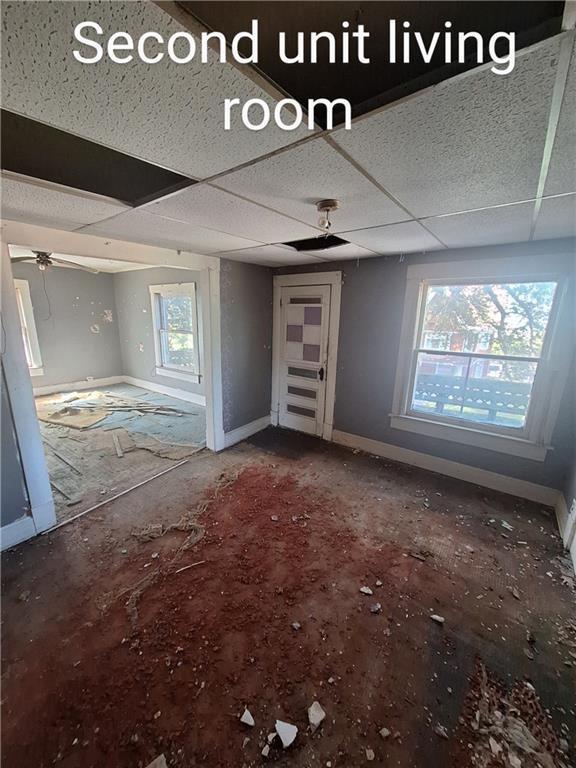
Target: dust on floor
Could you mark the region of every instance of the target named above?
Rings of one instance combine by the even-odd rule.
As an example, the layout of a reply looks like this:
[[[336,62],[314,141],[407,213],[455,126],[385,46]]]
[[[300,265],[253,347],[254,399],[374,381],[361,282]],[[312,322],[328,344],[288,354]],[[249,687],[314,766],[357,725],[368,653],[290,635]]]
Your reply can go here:
[[[94,390],[51,395],[37,398],[36,403],[51,485],[53,489],[58,523],[172,466],[205,446],[205,408],[129,385],[114,385]]]
[[[574,672],[576,637],[573,590],[560,565],[561,548],[551,511],[505,495],[305,438],[271,430],[220,455],[202,453],[171,473],[169,483],[157,481],[113,503],[106,515],[91,514],[51,535],[13,550],[5,557],[3,616],[3,754],[7,766],[123,767],[144,766],[163,753],[169,766],[255,766],[267,763],[295,766],[381,766],[463,768],[475,766],[567,766],[575,735]],[[285,751],[274,738],[267,759],[261,753],[278,718],[298,726],[296,741]],[[318,700],[327,716],[314,735],[309,731],[307,709]],[[533,687],[536,715],[518,705]],[[256,720],[253,728],[239,721],[246,706]]]

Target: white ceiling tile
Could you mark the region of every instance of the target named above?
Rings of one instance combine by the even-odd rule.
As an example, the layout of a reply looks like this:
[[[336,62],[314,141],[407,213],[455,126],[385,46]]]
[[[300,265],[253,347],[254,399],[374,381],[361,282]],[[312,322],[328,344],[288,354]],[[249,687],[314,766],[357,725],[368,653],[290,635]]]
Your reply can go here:
[[[528,199],[536,195],[559,44],[557,39],[551,39],[537,49],[519,53],[513,73],[502,76],[487,70],[473,72],[463,78],[446,81],[401,103],[354,123],[351,130],[340,129],[332,135],[343,148],[416,216],[421,217]]]
[[[543,239],[550,239],[562,237],[576,237],[576,195],[567,195],[562,197],[543,199],[542,203],[536,224],[534,239],[538,240]]]
[[[438,241],[417,222],[412,221],[398,224],[392,224],[387,226],[342,233],[342,237],[358,245],[372,250],[377,254],[387,254],[404,253],[435,250],[442,247]]]
[[[272,245],[266,245],[258,247],[222,253],[218,253],[218,257],[227,259],[273,267],[287,265],[298,265],[312,263],[318,263],[318,259],[306,254],[297,252],[290,248]]]
[[[305,222],[316,225],[318,217],[315,207],[317,201],[327,198],[337,198],[341,203],[341,208],[332,215],[333,233],[404,220],[409,216],[369,181],[322,138],[318,138],[220,178],[214,182],[216,186],[242,195]]]
[[[98,224],[83,228],[82,233],[98,235],[133,242],[137,242],[161,247],[185,250],[201,254],[206,254],[258,245],[259,243],[195,225],[157,216],[139,209],[130,211]]]
[[[41,184],[30,183],[2,176],[1,180],[2,192],[2,219],[21,221],[31,224],[66,230],[73,230],[83,225],[102,220],[129,209],[123,204],[102,199],[98,197]]]
[[[319,230],[216,188],[202,184],[187,188],[163,200],[149,204],[143,209],[155,214],[214,229],[264,243],[277,243],[317,236]]]
[[[99,23],[106,34],[98,39],[104,42],[113,31],[126,31],[136,39],[144,32],[156,30],[166,38],[184,28],[152,2],[3,2],[3,27],[11,32],[3,40],[2,73],[3,108],[16,112],[182,173],[199,178],[205,178],[287,145],[309,134],[307,128],[285,131],[271,123],[264,131],[252,131],[244,127],[239,117],[233,117],[231,130],[224,131],[224,102],[226,98],[240,98],[241,105],[251,98],[261,98],[273,109],[276,102],[231,64],[219,62],[215,53],[210,51],[210,61],[204,64],[195,60],[187,64],[175,64],[167,57],[153,65],[143,63],[136,57],[128,64],[114,64],[106,56],[93,65],[76,62],[72,52],[74,48],[85,49],[73,39],[72,31],[78,22],[88,20]],[[92,31],[88,37],[98,40]]]
[[[545,188],[545,194],[550,195],[576,191],[576,41],[572,51],[571,60],[552,153]]]
[[[314,256],[318,259],[325,261],[342,260],[349,260],[376,257],[378,254],[352,243],[338,246],[322,251],[305,252]]]
[[[426,220],[426,226],[433,232],[449,247],[467,247],[525,241],[529,239],[534,203],[520,204],[482,210]]]

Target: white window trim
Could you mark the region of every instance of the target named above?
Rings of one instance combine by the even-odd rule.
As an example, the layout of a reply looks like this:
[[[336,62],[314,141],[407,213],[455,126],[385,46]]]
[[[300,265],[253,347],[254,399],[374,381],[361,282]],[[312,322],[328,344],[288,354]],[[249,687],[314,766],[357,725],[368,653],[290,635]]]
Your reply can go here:
[[[28,281],[23,279],[14,279],[14,285],[17,292],[17,303],[19,312],[20,322],[24,322],[29,348],[30,354],[33,364],[27,367],[31,376],[43,376],[44,372],[40,350],[29,285]],[[18,291],[22,301],[18,303]]]
[[[545,259],[534,257],[523,257],[413,265],[408,267],[404,309],[396,374],[391,422],[393,428],[539,461],[545,460],[556,421],[568,368],[571,350],[562,350],[558,331],[567,289],[567,270],[562,256]],[[422,303],[425,287],[430,284],[469,281],[511,281],[552,280],[558,283],[532,393],[525,427],[520,436],[516,430],[482,425],[475,429],[469,422],[456,423],[453,419],[421,416],[409,411],[413,372],[413,352],[420,330],[417,322],[422,319]]]
[[[199,305],[199,293],[195,282],[181,283],[157,285],[149,285],[152,313],[155,360],[156,364],[155,373],[159,376],[183,380],[195,383],[201,383],[204,367],[204,359],[202,337],[201,313]],[[160,335],[160,329],[161,325],[157,298],[159,295],[163,297],[188,295],[192,298],[194,307],[192,322],[192,331],[197,355],[198,373],[190,373],[176,367],[162,365],[162,357]]]

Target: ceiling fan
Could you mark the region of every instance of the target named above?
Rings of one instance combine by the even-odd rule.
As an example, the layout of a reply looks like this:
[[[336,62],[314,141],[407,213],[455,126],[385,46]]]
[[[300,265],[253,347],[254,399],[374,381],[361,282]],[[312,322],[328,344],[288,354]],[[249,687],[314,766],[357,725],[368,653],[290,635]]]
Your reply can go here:
[[[25,262],[31,262],[36,264],[41,271],[43,271],[50,267],[57,265],[79,269],[94,274],[99,274],[99,270],[86,267],[75,262],[57,258],[52,255],[52,253],[43,251],[32,251],[33,256],[23,256],[12,258],[12,263]]]

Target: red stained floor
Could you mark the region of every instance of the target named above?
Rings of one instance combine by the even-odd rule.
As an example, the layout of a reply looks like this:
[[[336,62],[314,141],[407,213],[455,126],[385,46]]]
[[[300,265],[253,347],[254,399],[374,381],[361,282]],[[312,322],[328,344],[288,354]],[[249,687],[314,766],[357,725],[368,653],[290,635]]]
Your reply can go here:
[[[474,711],[480,662],[506,691],[529,679],[550,716],[546,726],[558,766],[568,761],[557,745],[575,739],[574,668],[569,666],[576,640],[571,631],[575,596],[562,581],[556,558],[561,552],[552,513],[532,504],[429,473],[347,451],[318,441],[272,430],[219,456],[203,454],[172,473],[50,535],[15,549],[3,558],[3,764],[13,768],[60,765],[66,768],[144,766],[162,752],[170,766],[238,767],[271,763],[294,766],[464,766],[481,765],[468,722]],[[299,726],[295,743],[283,752],[274,740],[268,760],[260,753],[278,717]],[[151,523],[176,524],[183,516],[205,530],[174,530],[146,542],[138,535]],[[317,699],[328,715],[315,735],[307,729],[307,708]],[[238,719],[246,705],[257,723],[252,729]],[[432,612],[446,618],[443,626],[430,619]],[[373,596],[360,594],[361,586],[370,586]],[[383,726],[391,732],[385,740],[378,732]]]

